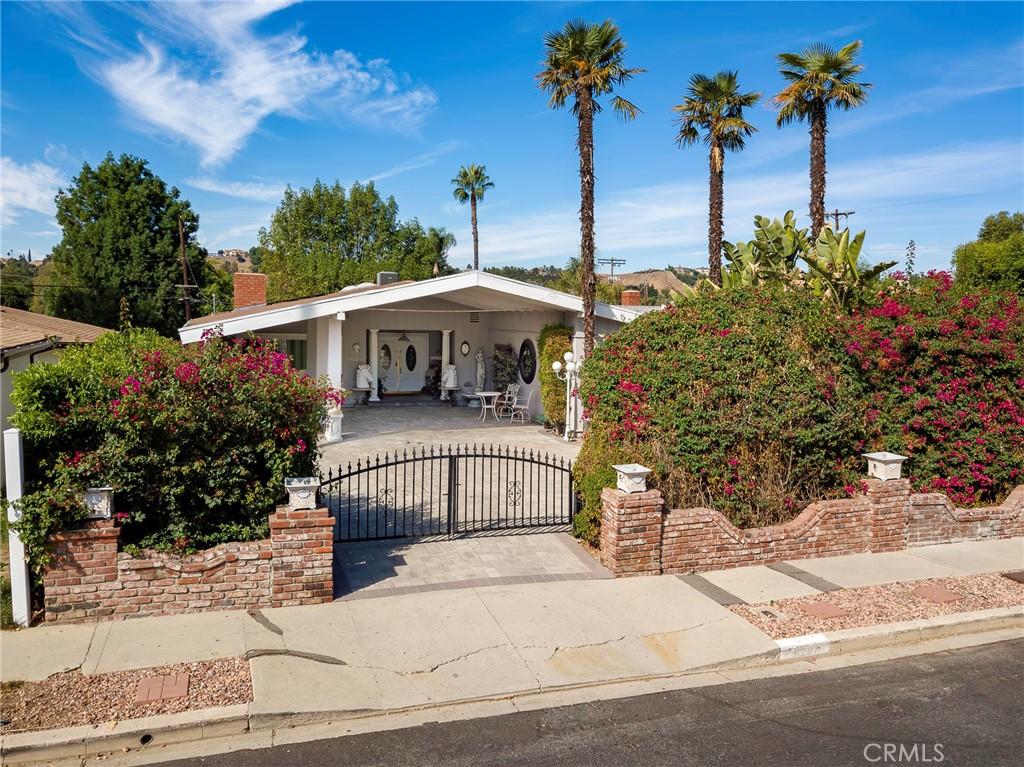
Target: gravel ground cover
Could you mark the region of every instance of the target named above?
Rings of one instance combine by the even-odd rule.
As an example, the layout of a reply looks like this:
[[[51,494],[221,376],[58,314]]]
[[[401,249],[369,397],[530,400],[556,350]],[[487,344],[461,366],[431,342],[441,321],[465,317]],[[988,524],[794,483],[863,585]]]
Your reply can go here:
[[[780,600],[764,605],[736,605],[729,608],[775,639],[836,630],[926,618],[946,614],[1020,605],[1024,605],[1024,585],[997,574],[948,577],[843,590],[812,596]],[[915,595],[911,591],[923,585],[935,585],[963,595],[958,601],[937,604]],[[826,601],[846,611],[847,615],[826,619],[814,617],[801,609],[800,605]],[[767,608],[786,617],[780,618],[761,612]]]
[[[248,662],[241,657],[220,660],[178,664],[130,671],[86,676],[77,670],[55,674],[40,682],[7,683],[3,684],[0,718],[7,723],[0,725],[1,734],[92,724],[101,725],[116,721],[248,702],[252,700],[252,684]],[[139,704],[135,703],[136,689],[140,678],[163,674],[179,674],[184,672],[190,673],[188,696],[180,698]]]

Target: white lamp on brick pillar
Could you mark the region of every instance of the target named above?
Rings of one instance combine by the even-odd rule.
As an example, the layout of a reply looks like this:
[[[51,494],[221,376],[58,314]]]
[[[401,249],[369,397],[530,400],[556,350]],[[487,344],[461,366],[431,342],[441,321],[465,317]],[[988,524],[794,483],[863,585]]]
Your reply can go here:
[[[907,460],[906,456],[884,451],[862,454],[868,460],[868,475],[883,481],[901,479],[901,464]]]
[[[646,478],[651,470],[638,464],[634,463],[633,464],[613,465],[612,468],[616,471],[617,483],[617,488],[621,491],[627,493],[637,493],[647,491]]]

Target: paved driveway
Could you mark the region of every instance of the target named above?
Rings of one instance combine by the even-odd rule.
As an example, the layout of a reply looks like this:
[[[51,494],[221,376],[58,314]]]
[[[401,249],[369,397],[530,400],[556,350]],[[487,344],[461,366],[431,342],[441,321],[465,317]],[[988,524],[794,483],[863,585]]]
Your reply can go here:
[[[343,424],[344,441],[325,447],[322,452],[321,467],[323,471],[369,456],[407,449],[443,445],[468,444],[504,446],[535,451],[574,460],[579,452],[579,443],[568,443],[539,425],[531,423],[510,425],[507,420],[497,423],[489,416],[486,422],[479,422],[479,409],[432,404],[414,405],[384,404],[379,406],[346,408]]]
[[[500,585],[600,579],[613,577],[568,533],[523,533],[517,534],[419,542],[412,540],[335,544],[335,596],[341,599],[370,598],[409,593]]]

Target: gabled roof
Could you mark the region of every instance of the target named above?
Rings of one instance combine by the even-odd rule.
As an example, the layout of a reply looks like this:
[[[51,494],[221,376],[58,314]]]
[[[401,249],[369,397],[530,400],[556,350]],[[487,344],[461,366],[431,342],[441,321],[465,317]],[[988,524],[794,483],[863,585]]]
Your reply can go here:
[[[101,335],[110,331],[106,328],[8,307],[0,307],[0,351],[6,356],[21,349],[27,350],[31,347],[52,342],[57,344],[86,343],[94,341]]]
[[[252,307],[196,318],[179,330],[181,341],[186,344],[200,340],[204,332],[219,327],[225,335],[233,335],[345,312],[407,304],[407,308],[414,309],[423,301],[431,299],[439,300],[452,310],[499,311],[519,311],[552,310],[582,313],[582,299],[577,296],[481,271],[468,271],[422,281],[356,286],[331,294]],[[595,306],[597,316],[626,323],[640,314],[632,307],[620,307],[599,303]]]

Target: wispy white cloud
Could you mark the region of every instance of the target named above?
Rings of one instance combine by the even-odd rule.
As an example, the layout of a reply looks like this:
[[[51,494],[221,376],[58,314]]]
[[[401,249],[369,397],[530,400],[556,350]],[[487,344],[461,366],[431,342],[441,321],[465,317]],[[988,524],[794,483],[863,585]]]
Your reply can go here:
[[[428,151],[385,170],[368,177],[367,181],[377,181],[399,175],[403,173],[432,165],[436,163],[438,159],[454,151],[457,145],[455,141],[447,141]]]
[[[1011,188],[1022,193],[1020,171],[1024,150],[1019,143],[1010,141],[991,144],[965,144],[937,148],[907,156],[878,156],[831,168],[828,183],[830,198],[842,199],[847,207],[869,209],[854,220],[854,228],[897,227],[908,219],[907,202],[948,194],[964,194]],[[598,250],[608,255],[643,255],[675,262],[682,257],[706,253],[707,209],[707,183],[702,181],[662,184],[617,191],[599,200],[596,213]],[[579,224],[575,205],[518,216],[504,216],[480,225],[480,258],[487,264],[542,260],[561,264],[578,252]],[[726,239],[748,239],[754,214],[777,216],[792,208],[806,224],[807,192],[806,172],[801,170],[729,176],[726,182]],[[452,255],[456,264],[470,254],[468,232],[456,227],[457,246]],[[920,241],[919,253],[941,247]],[[921,225],[929,231],[937,229],[930,211],[929,220]],[[890,202],[899,207],[890,215],[885,206]]]
[[[5,156],[0,159],[0,221],[5,227],[15,223],[24,212],[32,212],[47,215],[53,215],[55,211],[54,198],[58,189],[67,182],[59,169],[43,162],[35,161],[23,164]]]
[[[112,38],[81,5],[52,4],[77,48],[80,66],[108,89],[139,125],[197,147],[203,166],[217,166],[235,155],[269,115],[277,114],[302,119],[321,104],[328,104],[353,121],[374,127],[407,132],[416,130],[437,103],[437,96],[427,87],[411,85],[391,70],[384,58],[364,62],[346,50],[323,52],[309,49],[306,38],[293,31],[269,35],[258,32],[255,25],[290,3],[286,2],[241,3],[233,2],[203,3],[170,2],[150,5],[126,4],[118,7],[140,25],[136,45],[128,46]]]
[[[232,181],[205,176],[191,177],[185,179],[185,183],[194,188],[204,191],[245,199],[260,201],[278,201],[282,196],[285,184],[273,185],[260,182]]]

